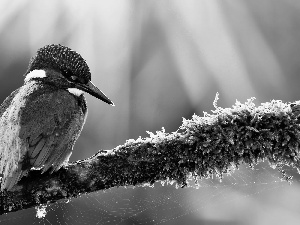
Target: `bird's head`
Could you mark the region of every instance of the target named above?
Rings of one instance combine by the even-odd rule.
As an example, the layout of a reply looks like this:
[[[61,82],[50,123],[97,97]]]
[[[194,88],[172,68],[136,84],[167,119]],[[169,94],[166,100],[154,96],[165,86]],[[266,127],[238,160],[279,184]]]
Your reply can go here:
[[[108,98],[91,82],[91,74],[88,66],[85,60],[81,56],[80,54],[74,51],[67,47],[58,44],[58,45],[52,44],[54,45],[47,45],[43,47],[38,50],[36,55],[30,60],[29,66],[25,74],[25,82],[33,80],[38,80],[58,87],[59,88],[65,89],[76,95],[80,95],[82,91],[86,92],[99,99],[109,104],[114,105],[112,101]]]

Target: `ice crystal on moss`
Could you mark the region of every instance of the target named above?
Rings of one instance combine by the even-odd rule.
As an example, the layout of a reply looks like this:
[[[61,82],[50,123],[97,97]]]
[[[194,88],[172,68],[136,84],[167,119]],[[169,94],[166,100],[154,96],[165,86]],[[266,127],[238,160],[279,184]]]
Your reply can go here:
[[[197,179],[216,177],[222,180],[224,174],[232,173],[242,162],[248,164],[251,168],[260,161],[268,160],[272,166],[278,169],[286,180],[290,181],[291,177],[287,176],[281,166],[286,165],[295,167],[299,167],[299,145],[300,131],[297,118],[299,116],[292,111],[297,106],[284,103],[280,101],[273,100],[256,107],[254,103],[255,98],[250,98],[243,104],[238,101],[230,108],[222,108],[216,105],[219,98],[217,93],[213,104],[215,108],[211,114],[205,113],[203,118],[194,114],[190,120],[183,118],[183,122],[179,130],[170,134],[163,130],[155,133],[148,132],[149,137],[127,142],[131,147],[135,146],[132,150],[129,158],[131,162],[143,162],[143,170],[149,177],[150,182],[154,180],[176,180],[179,186],[183,187],[187,185],[187,181],[191,176]],[[137,176],[146,177],[142,172],[136,172]],[[157,174],[154,178],[150,178],[153,174]],[[125,149],[121,148],[118,150],[122,151]]]

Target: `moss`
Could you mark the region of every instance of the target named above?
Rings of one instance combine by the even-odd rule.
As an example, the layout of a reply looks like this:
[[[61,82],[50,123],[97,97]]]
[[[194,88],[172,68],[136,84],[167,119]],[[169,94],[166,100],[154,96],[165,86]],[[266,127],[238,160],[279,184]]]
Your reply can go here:
[[[176,132],[166,133],[164,129],[155,133],[148,132],[149,137],[127,140],[125,144],[108,151],[100,151],[91,158],[72,163],[53,174],[47,173],[42,174],[38,171],[30,171],[29,175],[19,183],[20,188],[13,193],[9,192],[2,192],[2,213],[40,205],[66,198],[76,197],[83,193],[87,193],[117,186],[138,185],[148,185],[153,186],[154,182],[159,181],[170,183],[176,182],[176,187],[183,187],[188,186],[188,180],[192,177],[197,181],[215,176],[220,179],[227,173],[231,173],[243,163],[252,168],[261,161],[268,161],[272,168],[276,168],[282,173],[282,178],[291,183],[291,177],[284,171],[283,166],[290,166],[299,169],[299,143],[300,138],[299,115],[300,102],[289,104],[274,100],[255,107],[254,98],[249,99],[244,105],[237,101],[231,108],[225,108],[217,107],[217,97],[214,103],[215,109],[211,114],[205,113],[203,117],[195,115],[190,120],[184,119],[182,125]]]

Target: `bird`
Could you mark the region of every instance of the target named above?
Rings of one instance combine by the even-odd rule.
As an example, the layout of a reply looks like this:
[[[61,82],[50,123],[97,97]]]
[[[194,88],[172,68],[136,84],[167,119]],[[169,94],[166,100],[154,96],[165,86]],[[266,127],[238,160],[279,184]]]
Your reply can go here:
[[[91,82],[91,73],[87,63],[80,54],[67,47],[60,44],[51,44],[38,49],[37,54],[30,59],[28,68],[24,75],[24,84],[9,95],[0,106],[0,163],[1,191],[7,190],[8,191],[14,190],[21,178],[28,175],[28,172],[32,169],[40,169],[42,174],[47,171],[51,173],[59,170],[64,164],[68,162],[76,141],[80,135],[86,119],[88,110],[84,93],[87,93],[113,106],[115,104]]]

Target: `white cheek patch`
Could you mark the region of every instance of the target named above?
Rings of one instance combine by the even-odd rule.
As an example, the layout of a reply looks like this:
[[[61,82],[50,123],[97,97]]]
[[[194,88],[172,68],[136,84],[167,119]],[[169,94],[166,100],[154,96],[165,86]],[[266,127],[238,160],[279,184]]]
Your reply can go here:
[[[68,88],[67,90],[72,94],[76,96],[79,96],[83,94],[84,92],[76,88]]]
[[[46,72],[43,70],[34,70],[32,71],[26,75],[26,76],[24,80],[26,82],[27,82],[33,78],[42,78],[46,77]]]

